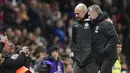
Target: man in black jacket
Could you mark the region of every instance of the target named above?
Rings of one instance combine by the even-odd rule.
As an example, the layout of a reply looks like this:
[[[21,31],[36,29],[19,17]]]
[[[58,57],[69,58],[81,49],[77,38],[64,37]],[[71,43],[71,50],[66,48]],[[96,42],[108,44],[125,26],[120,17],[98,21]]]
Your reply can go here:
[[[109,17],[104,13],[102,11],[98,5],[93,5],[89,7],[88,10],[88,18],[90,18],[92,20],[93,24],[93,32],[92,47],[93,55],[95,58],[96,60],[97,58],[99,65],[100,63],[100,73],[111,73],[112,71],[112,67],[114,64],[117,58],[117,52],[116,45],[118,41],[118,37],[113,24],[104,20]]]
[[[87,18],[87,8],[85,4],[81,3],[76,6],[74,12],[75,10],[75,15],[76,21],[74,25],[73,24],[72,33],[72,50],[74,54],[74,62],[73,69],[73,73],[97,73],[97,66],[95,61],[92,57],[91,49],[92,35],[92,31],[91,27],[89,23],[90,21],[88,19],[84,19]]]
[[[3,48],[5,48],[6,45],[10,45],[7,43],[4,42],[6,42],[8,41],[7,37],[3,37],[2,40],[2,44],[0,42],[0,47],[1,45],[0,50],[1,50],[0,54],[1,58],[0,56],[0,62],[1,62],[0,65],[0,73],[16,73],[16,70],[21,67],[26,63],[26,53],[28,53],[29,49],[27,47],[23,47],[22,50],[21,50],[19,55],[17,59],[14,60],[10,58],[6,58],[4,57]],[[3,43],[4,43],[5,43],[4,45]],[[1,61],[2,60],[2,63]]]

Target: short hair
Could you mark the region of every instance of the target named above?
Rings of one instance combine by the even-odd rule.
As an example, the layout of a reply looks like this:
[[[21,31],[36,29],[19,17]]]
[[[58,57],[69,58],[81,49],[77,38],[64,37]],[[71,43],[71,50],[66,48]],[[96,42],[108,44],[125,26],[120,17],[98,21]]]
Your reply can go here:
[[[80,3],[74,8],[77,9],[75,8],[82,9],[86,12],[87,12],[87,7],[84,3]]]
[[[101,9],[98,5],[90,5],[92,6],[88,7],[88,11],[94,11],[98,13],[98,14],[102,14],[103,13]]]

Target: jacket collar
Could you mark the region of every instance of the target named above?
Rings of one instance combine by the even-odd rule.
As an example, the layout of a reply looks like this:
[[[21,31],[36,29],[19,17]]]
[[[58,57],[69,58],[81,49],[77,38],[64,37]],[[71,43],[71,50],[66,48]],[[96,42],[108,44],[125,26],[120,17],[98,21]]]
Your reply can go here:
[[[104,14],[99,14],[97,18],[92,21],[93,25],[96,25],[102,21],[103,21],[108,18],[108,14],[105,12],[102,13]]]

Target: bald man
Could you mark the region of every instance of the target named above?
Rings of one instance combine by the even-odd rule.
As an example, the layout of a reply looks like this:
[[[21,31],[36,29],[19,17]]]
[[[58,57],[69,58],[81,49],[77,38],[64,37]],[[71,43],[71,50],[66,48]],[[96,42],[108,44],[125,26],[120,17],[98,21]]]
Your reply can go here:
[[[90,25],[90,20],[86,19],[87,17],[87,8],[85,4],[81,3],[79,3],[75,8],[74,10],[75,14],[75,16],[76,20],[74,26],[73,24],[72,35],[72,50],[74,54],[74,62],[73,69],[73,73],[96,73],[98,72],[97,65],[95,61],[95,59],[93,59],[91,51],[92,51],[91,47],[92,37],[92,29]]]

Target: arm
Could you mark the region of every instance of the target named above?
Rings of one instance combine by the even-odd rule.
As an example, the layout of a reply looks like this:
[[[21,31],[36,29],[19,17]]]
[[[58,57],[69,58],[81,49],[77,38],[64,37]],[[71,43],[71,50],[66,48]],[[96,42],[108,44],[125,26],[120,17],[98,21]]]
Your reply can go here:
[[[63,61],[61,61],[62,69],[62,73],[64,73],[64,65]]]
[[[4,61],[3,66],[8,67],[15,68],[19,68],[23,66],[25,62],[25,52],[24,54],[23,52],[19,54],[18,58],[14,60],[9,58],[10,59],[7,59]]]
[[[113,24],[113,21],[108,17],[105,21],[109,22],[109,23]]]
[[[41,73],[50,73],[50,67],[47,63],[43,63],[45,64],[41,65],[40,72]]]
[[[118,36],[114,27],[113,24],[112,24],[108,22],[104,25],[105,29],[104,27],[104,33],[108,36],[109,40],[109,41],[105,47],[105,51],[109,51],[111,49],[115,48],[116,45],[118,41]]]

